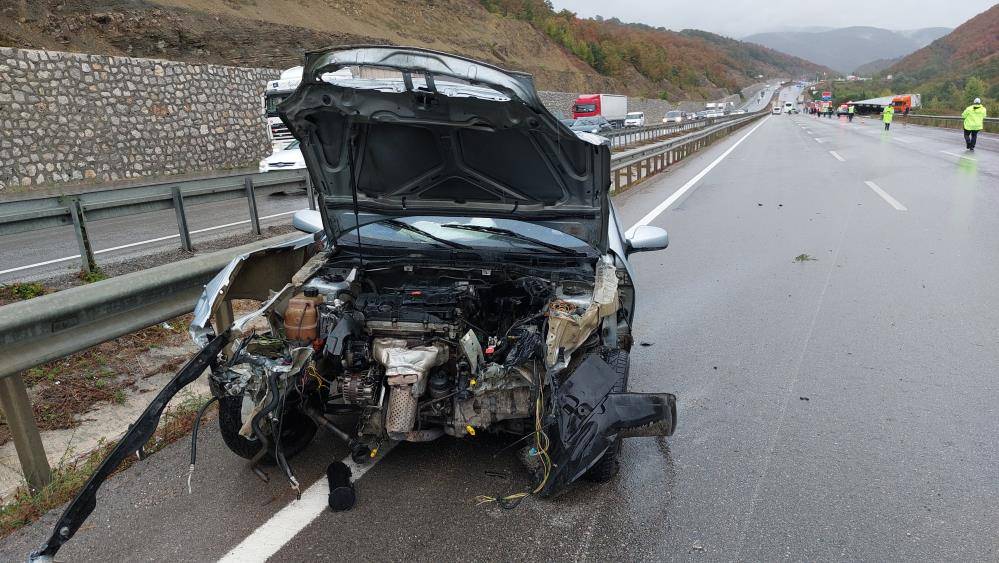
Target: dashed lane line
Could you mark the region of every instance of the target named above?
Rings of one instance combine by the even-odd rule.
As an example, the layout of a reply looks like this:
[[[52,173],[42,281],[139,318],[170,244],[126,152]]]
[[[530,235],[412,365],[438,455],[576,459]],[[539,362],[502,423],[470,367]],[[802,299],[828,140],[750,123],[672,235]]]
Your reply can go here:
[[[901,203],[885,191],[875,183],[871,181],[865,181],[865,184],[894,208],[899,211],[907,211],[907,208]]]
[[[948,151],[940,150],[941,153],[956,157],[961,159],[965,159],[970,161],[977,162],[977,159],[971,157],[966,155],[963,155]]]
[[[845,162],[846,159],[841,156],[840,154],[833,150],[830,150],[829,153],[834,157],[841,162]]]

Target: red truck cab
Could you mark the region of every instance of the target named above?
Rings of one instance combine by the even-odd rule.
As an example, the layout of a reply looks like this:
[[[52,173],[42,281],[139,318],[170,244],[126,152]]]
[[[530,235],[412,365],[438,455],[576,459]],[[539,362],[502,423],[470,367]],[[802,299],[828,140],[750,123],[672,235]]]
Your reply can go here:
[[[601,104],[600,95],[596,94],[594,95],[580,95],[576,100],[573,106],[573,118],[597,116],[601,115]]]

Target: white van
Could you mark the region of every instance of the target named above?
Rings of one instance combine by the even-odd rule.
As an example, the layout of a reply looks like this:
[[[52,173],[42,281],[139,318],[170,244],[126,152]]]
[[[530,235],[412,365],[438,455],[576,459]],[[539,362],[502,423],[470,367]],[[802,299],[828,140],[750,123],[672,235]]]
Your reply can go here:
[[[626,116],[624,123],[624,127],[645,127],[645,117],[644,112],[628,112]]]
[[[775,103],[772,107],[772,114],[780,114],[781,112],[781,106]]]

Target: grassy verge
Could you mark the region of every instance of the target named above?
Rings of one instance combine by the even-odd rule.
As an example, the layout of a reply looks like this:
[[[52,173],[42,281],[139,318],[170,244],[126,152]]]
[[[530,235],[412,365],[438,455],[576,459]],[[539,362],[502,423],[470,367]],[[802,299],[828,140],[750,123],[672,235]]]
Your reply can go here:
[[[95,346],[60,359],[51,361],[21,373],[32,397],[32,407],[36,423],[41,431],[75,428],[81,424],[81,416],[101,403],[123,404],[130,389],[134,389],[137,381],[159,372],[171,372],[188,358],[188,354],[179,354],[174,358],[162,358],[159,364],[147,360],[155,348],[185,345],[188,340],[185,329],[189,316],[183,316]],[[11,438],[4,416],[0,412],[0,446]]]
[[[76,458],[63,460],[53,470],[53,479],[49,485],[37,491],[32,491],[25,486],[18,489],[7,503],[0,506],[0,538],[5,536],[35,521],[47,512],[71,500],[84,485],[103,460],[115,446],[116,441],[109,441],[94,450]],[[164,413],[157,431],[144,448],[147,455],[151,455],[176,441],[189,435],[193,428],[197,411],[208,397],[193,396],[182,401]],[[128,456],[114,473],[125,470],[137,461],[136,456]]]

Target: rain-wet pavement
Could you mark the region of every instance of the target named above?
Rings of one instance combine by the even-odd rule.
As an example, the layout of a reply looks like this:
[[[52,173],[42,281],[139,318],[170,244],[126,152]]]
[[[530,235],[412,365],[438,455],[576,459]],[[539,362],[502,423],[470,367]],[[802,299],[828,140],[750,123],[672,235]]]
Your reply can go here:
[[[888,133],[911,140],[906,143],[858,131],[863,124],[775,114],[654,223],[671,231],[669,250],[633,256],[641,291],[631,378],[633,391],[672,391],[679,396],[679,426],[673,438],[627,440],[620,475],[606,485],[579,484],[555,500],[526,499],[516,510],[474,504],[475,495],[514,492],[526,486],[527,476],[501,441],[490,438],[400,445],[357,482],[359,502],[350,513],[323,513],[278,551],[273,560],[337,559],[370,560],[995,560],[999,555],[999,457],[997,453],[999,301],[994,280],[999,279],[999,199],[996,192],[999,155],[982,142],[973,161],[944,154],[947,138],[910,129]],[[59,554],[60,561],[208,560],[223,556],[294,498],[281,478],[264,485],[224,448],[214,427],[202,433],[194,495],[186,494],[187,443],[176,444],[107,483],[94,517]],[[748,132],[746,128],[661,177],[619,196],[616,203],[626,225],[632,224]],[[0,542],[0,560],[17,559],[42,540],[57,513]],[[344,453],[320,439],[294,463],[307,485],[319,478],[326,463]],[[872,182],[906,208],[900,211],[866,183]]]

